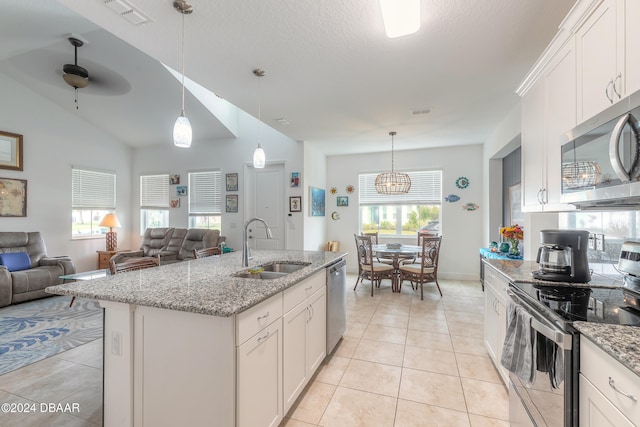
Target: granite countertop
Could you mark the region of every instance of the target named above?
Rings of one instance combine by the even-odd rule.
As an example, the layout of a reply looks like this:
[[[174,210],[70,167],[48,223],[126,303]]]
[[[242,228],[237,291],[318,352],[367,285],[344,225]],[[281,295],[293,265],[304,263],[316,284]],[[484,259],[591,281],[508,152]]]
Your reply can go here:
[[[539,286],[556,286],[560,284],[564,286],[589,287],[592,288],[612,288],[621,287],[623,283],[621,274],[610,276],[596,274],[592,274],[591,282],[585,283],[555,282],[539,280],[533,277],[531,273],[539,269],[539,265],[535,261],[525,260],[515,260],[485,259],[484,262],[493,267],[512,282],[535,284]]]
[[[574,327],[585,337],[593,341],[596,345],[636,374],[640,376],[640,352],[637,351],[640,346],[640,327],[619,325],[604,324],[578,321],[573,323]]]
[[[242,252],[235,252],[189,261],[182,262],[85,281],[80,281],[45,288],[47,293],[66,295],[174,310],[226,317],[239,313],[314,274],[334,261],[344,257],[346,253],[314,251],[253,250],[249,268],[275,261],[286,261],[310,263],[310,265],[280,278],[268,280],[252,279],[234,277],[233,274],[248,269],[242,267]]]

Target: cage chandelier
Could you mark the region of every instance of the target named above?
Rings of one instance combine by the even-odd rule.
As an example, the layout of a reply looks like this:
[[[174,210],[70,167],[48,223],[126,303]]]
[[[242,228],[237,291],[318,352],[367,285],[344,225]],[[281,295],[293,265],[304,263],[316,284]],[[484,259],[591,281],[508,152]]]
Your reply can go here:
[[[392,163],[391,172],[383,172],[376,176],[375,183],[375,188],[378,193],[391,195],[404,194],[408,193],[411,187],[411,180],[408,174],[394,171],[394,137],[396,134],[395,130],[388,133],[391,137],[392,143],[391,157],[392,155]]]

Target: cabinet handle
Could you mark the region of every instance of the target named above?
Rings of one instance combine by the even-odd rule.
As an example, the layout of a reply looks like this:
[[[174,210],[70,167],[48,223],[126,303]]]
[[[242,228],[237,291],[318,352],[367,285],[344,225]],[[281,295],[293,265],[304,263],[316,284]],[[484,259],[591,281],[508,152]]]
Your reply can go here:
[[[544,188],[542,189],[541,190],[541,203],[542,205],[546,204],[546,200],[545,202],[546,196],[546,189]]]
[[[308,319],[307,317],[306,323],[309,323],[312,317],[311,310],[310,311],[310,306],[307,306],[306,308],[308,315]]]
[[[263,340],[267,339],[270,335],[270,333],[268,330],[265,335],[261,337],[260,336],[257,340],[258,344],[260,344]]]
[[[618,96],[618,99],[621,99],[621,91],[618,90],[616,82],[621,82],[621,73],[619,73],[613,82],[613,89],[614,93]]]
[[[611,87],[612,92],[614,90],[613,85],[614,87],[614,83],[612,79],[607,85],[605,89],[605,95],[612,105],[613,103],[613,95],[610,96],[609,93]]]
[[[265,319],[269,317],[269,312],[266,312],[266,314],[262,316],[257,317],[258,322],[259,321],[263,319]]]
[[[310,287],[305,288],[305,292],[307,292],[313,289],[313,286],[308,286]]]
[[[542,189],[540,189],[537,194],[537,200],[539,204],[542,204],[541,193],[542,193]]]
[[[612,377],[609,377],[609,386],[614,390],[619,393],[635,402],[637,402],[637,398],[633,395],[632,394],[628,394],[622,391],[615,386],[614,381]]]

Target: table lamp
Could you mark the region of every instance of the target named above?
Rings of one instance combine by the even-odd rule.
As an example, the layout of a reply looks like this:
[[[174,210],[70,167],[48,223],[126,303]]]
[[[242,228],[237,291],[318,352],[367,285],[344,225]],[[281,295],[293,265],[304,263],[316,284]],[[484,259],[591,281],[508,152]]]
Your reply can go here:
[[[111,213],[106,215],[99,224],[100,227],[109,227],[110,231],[106,233],[106,251],[115,251],[117,247],[117,233],[113,231],[113,227],[122,227],[115,213]]]

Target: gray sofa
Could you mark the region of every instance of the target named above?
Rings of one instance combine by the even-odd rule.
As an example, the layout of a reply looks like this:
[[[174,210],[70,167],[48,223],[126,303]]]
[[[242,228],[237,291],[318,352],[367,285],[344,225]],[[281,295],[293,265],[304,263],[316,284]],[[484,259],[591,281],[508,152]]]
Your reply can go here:
[[[1,261],[4,265],[0,265],[0,307],[39,298],[52,296],[44,291],[46,287],[62,283],[61,275],[75,274],[75,265],[68,256],[48,257],[44,240],[39,232],[0,232],[0,256],[5,257]],[[20,267],[19,263],[12,262],[10,257],[16,258],[23,257],[25,262]]]
[[[110,262],[121,263],[133,258],[152,257],[159,257],[161,265],[193,259],[193,250],[214,247],[220,247],[222,242],[226,241],[226,237],[220,235],[219,230],[174,228],[147,228],[144,234],[140,249],[136,251],[122,252],[118,253],[111,258]]]

